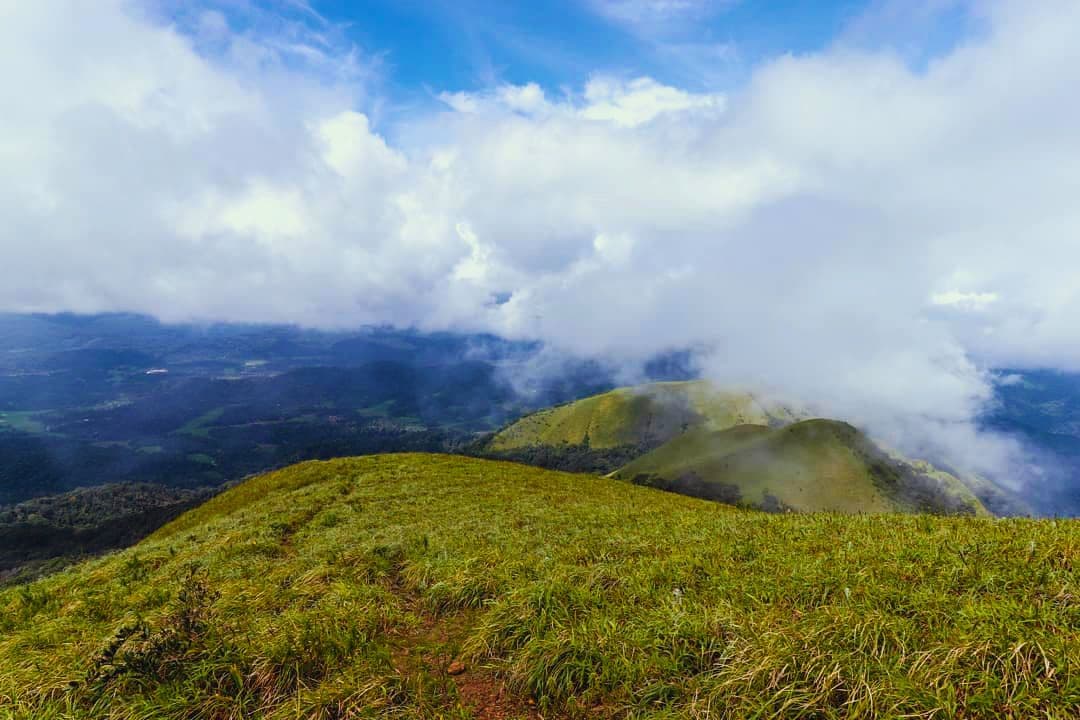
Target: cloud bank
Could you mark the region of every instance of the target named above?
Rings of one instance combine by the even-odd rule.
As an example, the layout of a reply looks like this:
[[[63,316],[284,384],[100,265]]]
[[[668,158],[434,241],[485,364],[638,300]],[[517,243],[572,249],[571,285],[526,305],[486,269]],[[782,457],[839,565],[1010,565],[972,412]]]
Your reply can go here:
[[[703,369],[717,380],[765,388],[862,423],[906,449],[945,453],[968,468],[999,470],[1018,460],[1014,447],[976,432],[972,420],[993,393],[986,367],[1035,365],[1080,369],[1080,275],[1080,94],[1080,46],[1073,41],[1080,5],[1070,1],[987,3],[980,32],[916,70],[894,53],[835,47],[812,55],[779,57],[756,67],[745,85],[725,95],[669,87],[648,78],[597,77],[556,95],[530,84],[441,94],[439,104],[389,128],[375,129],[363,57],[287,28],[253,34],[220,12],[190,13],[188,26],[168,25],[144,3],[97,0],[72,3],[0,4],[0,239],[0,309],[17,311],[140,311],[171,320],[210,319],[287,322],[326,327],[379,323],[494,332],[510,337],[539,339],[563,351],[631,362],[672,348],[698,348]]]

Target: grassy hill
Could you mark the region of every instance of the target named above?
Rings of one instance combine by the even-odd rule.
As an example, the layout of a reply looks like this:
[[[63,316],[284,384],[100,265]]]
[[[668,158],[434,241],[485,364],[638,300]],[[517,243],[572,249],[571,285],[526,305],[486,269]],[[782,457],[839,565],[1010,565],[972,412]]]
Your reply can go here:
[[[883,452],[867,437],[847,423],[821,419],[806,420],[788,406],[749,394],[723,391],[704,381],[659,383],[613,391],[528,415],[492,436],[481,454],[557,469],[606,473],[642,484],[709,499],[776,511],[986,513],[985,497],[999,513],[1014,510],[1008,498],[988,483],[970,485],[924,462],[915,462]]]
[[[768,514],[742,510],[594,476],[565,474],[506,463],[436,455],[388,455],[303,464],[249,480],[183,515],[132,549],[84,563],[39,582],[0,592],[0,717],[38,718],[718,718],[779,717],[1070,718],[1080,713],[1080,609],[1076,567],[1080,551],[1080,522],[902,515]]]
[[[637,387],[623,388],[533,413],[497,433],[489,445],[493,452],[509,451],[539,445],[588,445],[593,449],[608,450],[620,447],[662,444],[691,427],[702,426],[717,430],[740,424],[791,421],[792,412],[780,406],[765,403],[749,393],[721,392],[704,381],[656,383]]]
[[[782,425],[796,419],[794,412],[778,403],[772,403],[748,393],[720,391],[705,381],[665,382],[618,389],[529,414],[499,431],[484,444],[480,454],[489,457],[518,461],[554,469],[608,473],[694,428],[721,430],[742,424]]]
[[[758,425],[741,425],[717,432],[698,427],[677,437],[653,451],[633,461],[617,472],[617,477],[694,496],[773,510],[856,512],[932,512],[988,514],[982,504],[963,483],[941,471],[931,473],[888,456],[855,428],[843,422],[816,419],[797,422],[777,429]]]

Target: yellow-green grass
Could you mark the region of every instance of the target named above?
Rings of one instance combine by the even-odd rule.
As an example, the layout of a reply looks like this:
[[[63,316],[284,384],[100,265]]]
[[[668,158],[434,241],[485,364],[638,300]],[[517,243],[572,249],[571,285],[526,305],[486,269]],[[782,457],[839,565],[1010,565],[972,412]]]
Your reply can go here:
[[[638,487],[617,480],[458,457],[412,454],[311,462],[249,480],[174,521],[137,546],[0,595],[0,718],[384,718],[605,717],[660,718],[1072,718],[1080,716],[1080,590],[1077,586],[1080,522],[896,515],[764,514]],[[465,674],[448,677],[445,664],[454,657],[464,662]],[[476,690],[506,684],[501,700],[497,693]]]
[[[742,425],[718,432],[697,428],[634,460],[615,474],[629,480],[652,477],[675,483],[690,477],[737,490],[741,502],[756,507],[768,507],[770,496],[778,506],[804,512],[823,511],[857,513],[920,511],[942,512],[957,511],[988,514],[980,501],[960,481],[944,472],[907,465],[905,461],[887,456],[849,424],[815,418],[774,429],[759,425]],[[913,504],[906,482],[921,483],[923,504]]]
[[[539,445],[588,445],[594,449],[607,449],[653,441],[663,442],[697,425],[717,430],[748,423],[764,423],[794,419],[794,414],[783,406],[763,402],[750,393],[721,391],[704,381],[659,383],[619,389],[531,414],[502,430],[490,441],[489,451],[502,452]]]
[[[781,402],[753,393],[719,389],[710,382],[698,381],[657,384],[686,394],[695,410],[703,417],[705,429],[720,430],[740,425],[749,424],[777,425],[793,422],[805,416],[803,412]]]

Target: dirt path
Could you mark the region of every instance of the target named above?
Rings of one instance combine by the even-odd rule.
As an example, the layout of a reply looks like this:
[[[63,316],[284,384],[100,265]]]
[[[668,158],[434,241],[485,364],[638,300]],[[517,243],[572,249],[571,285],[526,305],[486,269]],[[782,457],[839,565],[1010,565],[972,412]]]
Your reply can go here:
[[[491,669],[467,664],[458,660],[463,643],[479,617],[475,611],[464,611],[437,618],[415,610],[419,624],[394,638],[392,660],[395,668],[416,695],[429,701],[433,707],[465,713],[474,720],[556,720],[555,716],[540,714],[531,700],[513,693]]]

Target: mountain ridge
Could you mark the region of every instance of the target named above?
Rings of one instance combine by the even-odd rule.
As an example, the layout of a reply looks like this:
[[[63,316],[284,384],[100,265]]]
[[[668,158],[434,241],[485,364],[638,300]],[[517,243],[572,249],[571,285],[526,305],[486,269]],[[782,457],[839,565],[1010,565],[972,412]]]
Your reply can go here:
[[[777,511],[988,513],[986,499],[996,511],[1014,509],[1001,491],[985,481],[960,478],[922,461],[914,461],[883,450],[857,428],[839,421],[812,417],[788,405],[746,392],[719,390],[704,381],[657,383],[615,390],[530,414],[498,431],[482,448],[483,455],[562,469],[609,473],[626,480],[718,501]]]

